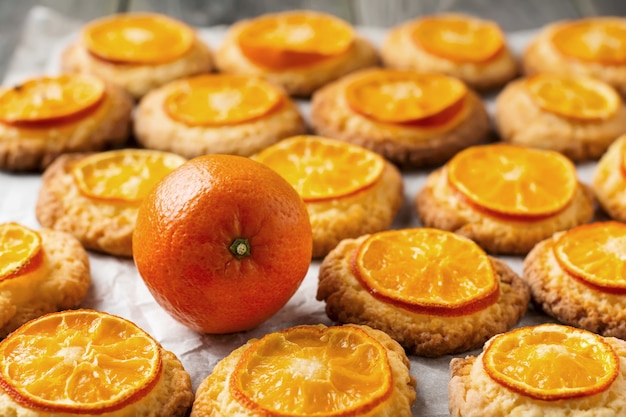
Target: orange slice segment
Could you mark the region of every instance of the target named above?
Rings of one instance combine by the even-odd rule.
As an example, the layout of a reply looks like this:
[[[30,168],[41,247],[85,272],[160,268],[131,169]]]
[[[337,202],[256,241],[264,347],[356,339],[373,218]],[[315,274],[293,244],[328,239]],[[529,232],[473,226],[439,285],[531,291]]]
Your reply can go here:
[[[178,121],[193,126],[214,126],[238,124],[256,119],[269,113],[282,102],[283,94],[276,88],[260,78],[234,75],[204,75],[188,79],[177,84],[177,88],[167,95],[164,102],[165,109],[168,115]]]
[[[484,351],[482,360],[484,368],[491,378],[500,384],[522,395],[541,400],[551,401],[589,396],[606,390],[618,376],[620,366],[618,357],[613,347],[601,337],[588,331],[555,324],[546,324],[521,328],[496,336]]]
[[[0,225],[0,258],[2,261],[0,264],[0,281],[7,279],[14,278],[37,268],[40,266],[43,257],[42,242],[40,234],[26,227],[16,223],[4,223]]]
[[[585,77],[568,77],[545,74],[540,74],[527,78],[525,84],[533,99],[540,108],[561,116],[582,120],[600,120],[607,119],[615,115],[621,103],[621,98],[614,88],[600,81]]]
[[[611,293],[626,294],[626,225],[611,221],[594,223],[577,227],[565,233],[556,241],[553,249],[558,262],[569,274],[596,289]]]
[[[29,80],[22,84],[4,91],[0,96],[0,121],[11,124],[29,124],[60,122],[81,115],[97,106],[105,95],[105,85],[100,79],[87,75],[70,75],[66,74],[54,77],[45,77]]]
[[[0,343],[0,387],[18,403],[28,408],[54,413],[99,414],[119,409],[145,395],[157,383],[161,370],[161,352],[159,344],[142,330],[127,320],[101,312],[86,310],[74,310],[46,315],[25,324]]]
[[[527,148],[511,145],[498,144],[471,147],[458,153],[447,164],[448,183],[463,196],[470,204],[491,214],[531,220],[552,215],[564,209],[572,200],[578,185],[576,170],[572,162],[561,154],[551,151]]]
[[[138,64],[159,64],[172,61],[183,55],[191,48],[195,36],[193,30],[181,22],[159,14],[135,14],[131,13],[117,15],[96,20],[86,26],[83,32],[83,41],[91,54],[101,59],[117,63]]]
[[[380,178],[385,168],[385,160],[377,154],[360,147],[336,140],[313,136],[296,136],[279,142],[263,150],[253,158],[268,166],[277,172],[295,188],[305,202],[311,202],[342,198],[366,189],[374,185]]]
[[[505,48],[504,37],[498,25],[492,22],[468,16],[452,15],[441,15],[419,19],[411,29],[411,38],[414,43],[431,54],[457,62],[480,63],[488,61],[500,53]]]
[[[365,75],[356,79],[345,88],[345,97],[350,107],[355,111],[369,118],[388,123],[409,123],[425,119],[439,114],[463,101],[467,94],[467,89],[464,83],[458,79],[438,74],[425,74],[408,71],[379,70],[369,72]]]
[[[367,238],[354,253],[351,263],[352,272],[362,285],[376,298],[417,313],[448,316],[466,315],[483,309],[496,302],[499,296],[499,280],[487,255],[478,245],[468,239],[453,233],[429,228],[394,230],[374,234]]]
[[[626,19],[620,18],[590,18],[572,21],[562,25],[552,34],[552,42],[556,49],[565,56],[588,62],[596,62],[609,65],[621,65],[626,64]]]
[[[133,149],[124,149],[93,154],[77,162],[72,168],[72,175],[81,193],[87,197],[112,202],[139,203],[163,177],[185,162],[185,158],[175,154],[151,150]]]
[[[237,41],[242,53],[249,59],[258,65],[277,70],[312,65],[331,57],[339,55],[347,51],[352,45],[354,38],[354,32],[350,25],[339,19],[329,15],[311,12],[286,12],[266,15],[250,21],[238,35]]]
[[[238,362],[230,379],[230,392],[246,407],[265,416],[280,417],[314,416],[322,417],[363,415],[389,397],[393,389],[393,381],[390,366],[385,349],[378,341],[359,328],[347,325],[339,327],[301,326],[266,335],[246,350]]]

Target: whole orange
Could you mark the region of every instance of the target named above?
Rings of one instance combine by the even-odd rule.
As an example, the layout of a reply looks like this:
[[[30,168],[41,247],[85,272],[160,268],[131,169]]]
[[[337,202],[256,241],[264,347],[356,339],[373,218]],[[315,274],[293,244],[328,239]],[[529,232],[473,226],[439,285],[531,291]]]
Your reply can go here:
[[[207,333],[228,333],[251,329],[264,322],[285,305],[299,287],[309,268],[312,254],[312,231],[306,207],[293,187],[270,168],[244,157],[228,155],[206,155],[189,160],[161,180],[141,204],[133,237],[133,255],[139,273],[157,302],[177,320],[194,330]]]

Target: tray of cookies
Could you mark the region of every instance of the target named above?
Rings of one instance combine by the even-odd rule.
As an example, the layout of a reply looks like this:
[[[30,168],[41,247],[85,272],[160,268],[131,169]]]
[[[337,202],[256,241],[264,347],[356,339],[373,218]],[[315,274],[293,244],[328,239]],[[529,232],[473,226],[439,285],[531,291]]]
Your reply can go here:
[[[457,13],[419,17],[389,29],[358,27],[320,12],[295,11],[262,15],[226,27],[194,28],[167,16],[151,13],[120,14],[73,26],[43,40],[47,54],[8,74],[0,94],[0,347],[0,411],[17,414],[191,416],[477,416],[530,415],[623,414],[624,311],[626,242],[623,208],[626,74],[626,22],[619,18],[598,18],[556,23],[534,31],[505,34],[495,22]],[[37,19],[56,27],[63,18],[39,9]]]

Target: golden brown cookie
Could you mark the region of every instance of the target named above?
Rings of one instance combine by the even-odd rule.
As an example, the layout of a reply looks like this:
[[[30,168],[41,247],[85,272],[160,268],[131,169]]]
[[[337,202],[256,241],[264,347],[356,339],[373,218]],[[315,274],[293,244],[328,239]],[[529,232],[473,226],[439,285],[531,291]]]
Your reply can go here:
[[[95,154],[68,154],[60,156],[45,171],[42,178],[42,184],[35,209],[38,221],[45,227],[68,232],[77,238],[86,248],[119,256],[132,256],[132,237],[138,209],[142,199],[158,180],[184,162],[184,158],[174,154],[155,151],[132,149],[126,149]]]
[[[317,299],[326,302],[326,313],[334,322],[364,324],[385,332],[397,341],[411,354],[428,357],[437,357],[447,354],[462,352],[481,346],[488,338],[511,327],[525,314],[530,297],[528,287],[503,261],[489,257],[471,241],[448,232],[431,229],[407,229],[401,232],[391,231],[342,241],[324,260],[320,268]],[[475,293],[463,293],[463,288],[478,288]],[[368,239],[372,242],[365,253],[363,248]],[[472,280],[472,284],[463,285],[462,280]],[[416,253],[423,255],[416,258]]]
[[[599,158],[616,138],[626,132],[626,107],[618,93],[610,86],[601,81],[581,76],[568,76],[545,74],[539,74],[509,83],[497,97],[495,105],[495,123],[503,141],[514,144],[552,150],[562,153],[574,161],[579,161]]]
[[[623,366],[626,355],[626,341],[614,338],[605,338],[583,330],[554,324],[548,324],[517,329],[495,337],[486,343],[483,352],[477,356],[452,359],[450,363],[451,378],[448,387],[449,409],[452,417],[552,416],[557,417],[592,416],[622,416],[626,411],[624,392],[626,385],[626,371]],[[505,337],[513,338],[507,345]],[[485,362],[495,365],[486,368]],[[501,379],[494,379],[494,375],[498,375]],[[511,368],[504,369],[510,362]],[[508,371],[511,375],[502,373]]]
[[[123,13],[95,20],[84,26],[77,41],[66,48],[61,57],[61,66],[64,71],[93,74],[122,87],[136,99],[140,98],[152,89],[176,79],[211,71],[213,64],[211,53],[208,47],[198,36],[194,29],[181,22],[159,14],[143,13]]]
[[[458,154],[443,167],[432,172],[415,198],[416,210],[423,225],[455,232],[474,240],[489,253],[527,254],[535,244],[561,230],[566,230],[590,221],[594,214],[594,198],[592,190],[586,185],[578,181],[574,166],[563,156],[555,152],[509,145],[495,144],[470,148]]]
[[[282,90],[255,76],[221,74],[217,75],[205,75],[174,81],[147,94],[139,103],[135,116],[134,132],[138,142],[147,148],[173,152],[189,158],[212,153],[231,154],[249,156],[286,137],[301,134],[306,131],[306,125],[295,104]]]
[[[91,283],[89,260],[84,249],[76,239],[67,233],[46,229],[35,231],[14,223],[0,224],[1,243],[3,251],[4,266],[14,264],[13,271],[6,274],[0,274],[0,285],[3,289],[0,293],[0,339],[28,321],[51,312],[77,307],[84,298]],[[25,246],[27,241],[33,244]]]
[[[315,93],[311,103],[311,121],[313,129],[317,134],[346,141],[375,151],[401,167],[414,168],[441,164],[460,150],[487,140],[490,132],[489,120],[483,103],[478,96],[457,79],[437,74],[422,74],[412,71],[376,70],[360,70],[326,86]]]
[[[381,49],[381,54],[384,64],[390,68],[440,73],[459,78],[476,90],[485,90],[500,87],[515,77],[518,71],[516,60],[506,43],[505,37],[498,25],[494,22],[468,15],[452,13],[443,13],[418,18],[395,27],[390,30]]]
[[[331,15],[309,11],[294,11],[268,14],[256,18],[241,21],[231,26],[223,42],[215,53],[216,65],[220,72],[263,76],[271,82],[284,88],[290,96],[308,96],[324,85],[344,75],[359,69],[378,65],[378,55],[373,45],[368,41],[358,36],[349,24]]]
[[[580,19],[562,21],[550,24],[543,28],[528,45],[522,57],[523,72],[528,75],[540,73],[550,73],[566,75],[582,75],[599,79],[615,87],[622,95],[626,95],[626,43],[623,38],[626,33],[626,19],[621,17],[592,17]]]
[[[378,155],[363,148],[326,138],[314,136],[300,136],[286,139],[266,149],[253,157],[278,172],[296,188],[306,205],[313,232],[313,258],[319,258],[324,256],[342,240],[380,231],[390,227],[404,201],[402,177],[397,168]]]
[[[529,284],[534,302],[548,314],[563,323],[582,328],[606,336],[626,338],[626,278],[621,270],[623,252],[621,248],[622,242],[626,237],[626,226],[617,222],[598,222],[573,228],[567,232],[560,232],[536,245],[525,259],[523,279]]]
[[[626,186],[624,156],[626,153],[626,135],[622,135],[609,147],[607,151],[600,159],[594,170],[592,178],[592,188],[599,203],[603,210],[612,218],[617,220],[626,222]]]
[[[16,86],[0,90],[0,169],[12,171],[35,171],[44,169],[61,153],[96,151],[121,145],[127,140],[130,130],[132,100],[122,89],[93,76],[64,74],[59,76],[34,78]]]
[[[295,327],[269,334],[260,339],[253,339],[227,356],[216,365],[212,373],[198,387],[191,414],[192,417],[217,416],[254,416],[280,412],[296,416],[320,415],[338,417],[347,414],[368,417],[380,417],[387,416],[410,417],[412,405],[416,397],[415,388],[416,382],[409,372],[410,365],[407,356],[400,346],[383,332],[364,326],[351,325],[327,327],[321,324]]]

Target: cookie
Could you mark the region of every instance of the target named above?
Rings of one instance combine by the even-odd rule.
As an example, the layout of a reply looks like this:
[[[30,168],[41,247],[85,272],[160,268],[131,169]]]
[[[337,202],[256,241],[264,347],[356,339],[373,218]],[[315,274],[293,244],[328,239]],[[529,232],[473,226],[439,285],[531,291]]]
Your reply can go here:
[[[625,168],[624,161],[626,135],[622,135],[612,144],[598,162],[593,171],[591,185],[599,204],[604,211],[613,219],[626,222],[626,183],[624,177]]]

